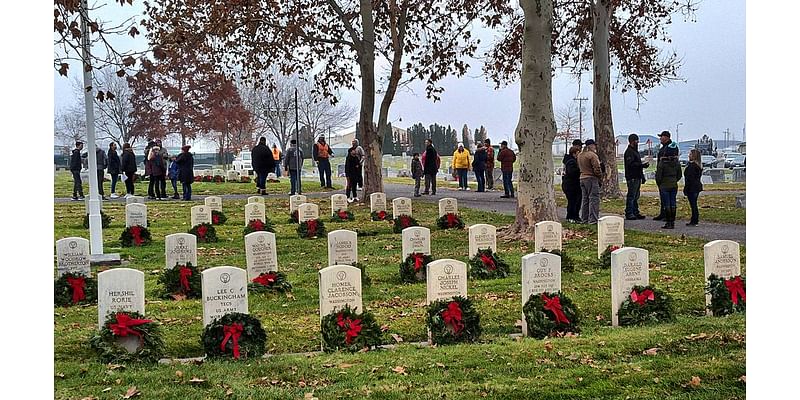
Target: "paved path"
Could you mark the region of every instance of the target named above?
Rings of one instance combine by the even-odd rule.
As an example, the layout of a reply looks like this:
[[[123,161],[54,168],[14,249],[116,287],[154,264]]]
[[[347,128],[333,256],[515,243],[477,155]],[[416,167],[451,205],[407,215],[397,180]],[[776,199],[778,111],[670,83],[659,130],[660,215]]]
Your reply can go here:
[[[455,189],[439,187],[436,196],[424,196],[417,198],[413,198],[413,186],[401,184],[387,184],[383,187],[388,198],[403,197],[410,197],[415,201],[421,201],[434,203],[444,197],[452,197],[458,199],[459,206],[511,215],[516,214],[516,199],[501,199],[502,191],[479,193],[472,191],[461,192]],[[701,221],[700,225],[693,227],[684,226],[687,220],[677,220],[674,230],[661,229],[664,221],[656,221],[649,218],[641,220],[625,220],[625,230],[634,230],[673,235],[683,235],[711,240],[724,239],[732,240],[746,244],[746,226],[742,225],[715,223]],[[343,193],[344,189],[335,191],[307,193],[307,197],[314,198],[328,197],[335,193]],[[728,195],[745,193],[742,191],[705,191],[702,195]],[[224,199],[245,199],[256,194],[232,194],[220,196]],[[266,198],[288,198],[289,194],[269,194]],[[566,214],[566,209],[559,208],[558,213],[562,223],[566,222],[562,219]],[[71,198],[55,198],[55,203],[70,202]],[[193,196],[194,201],[202,200],[207,196]],[[643,196],[658,195],[653,192],[642,192]],[[124,203],[124,197],[109,201]],[[612,215],[619,215],[600,212],[601,216]],[[175,199],[168,202],[177,202]]]

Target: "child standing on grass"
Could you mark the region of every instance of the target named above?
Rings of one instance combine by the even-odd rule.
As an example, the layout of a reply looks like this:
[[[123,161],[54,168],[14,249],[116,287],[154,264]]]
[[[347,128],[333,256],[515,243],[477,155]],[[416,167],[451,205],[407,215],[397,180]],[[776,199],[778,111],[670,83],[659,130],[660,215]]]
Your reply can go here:
[[[422,164],[419,158],[419,153],[414,153],[411,164],[411,171],[412,177],[415,181],[414,193],[414,197],[418,197],[422,196],[419,193],[421,179],[423,175],[423,169]]]

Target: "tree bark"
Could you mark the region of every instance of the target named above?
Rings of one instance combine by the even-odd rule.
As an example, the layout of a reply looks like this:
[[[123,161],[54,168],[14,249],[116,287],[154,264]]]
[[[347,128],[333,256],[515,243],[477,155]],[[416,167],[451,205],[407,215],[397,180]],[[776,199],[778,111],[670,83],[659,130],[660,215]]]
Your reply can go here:
[[[517,194],[517,206],[516,219],[503,236],[532,240],[534,235],[534,225],[541,221],[558,221],[553,184],[552,144],[556,133],[552,102],[551,47],[552,18],[553,8],[552,0],[521,0],[520,4],[523,10],[525,18],[523,36],[522,66],[520,95],[521,103],[520,117],[515,133],[515,141],[518,147],[519,188]]]
[[[597,152],[600,160],[605,166],[605,173],[601,182],[601,196],[608,198],[621,198],[621,191],[619,187],[616,156],[616,143],[613,125],[610,94],[611,90],[610,76],[609,27],[610,18],[613,12],[613,7],[610,0],[596,0],[592,5],[593,17],[593,120],[595,138],[597,145]]]
[[[374,25],[371,0],[360,0],[360,10],[362,22],[363,36],[358,49],[358,60],[361,76],[361,100],[359,118],[359,127],[363,141],[363,147],[365,151],[363,192],[362,201],[366,201],[372,193],[384,191],[381,170],[382,163],[381,140],[374,122],[375,92],[374,72],[375,64],[375,40]]]

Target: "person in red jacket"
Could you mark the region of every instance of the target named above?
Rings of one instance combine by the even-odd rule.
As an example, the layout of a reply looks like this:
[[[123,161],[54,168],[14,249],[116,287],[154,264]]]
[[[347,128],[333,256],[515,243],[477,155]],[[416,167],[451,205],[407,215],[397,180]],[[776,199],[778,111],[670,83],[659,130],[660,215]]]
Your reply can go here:
[[[500,143],[500,150],[498,153],[497,160],[501,162],[501,169],[503,178],[504,194],[501,198],[514,198],[514,190],[512,181],[513,171],[513,164],[516,160],[516,155],[508,146],[507,140]]]

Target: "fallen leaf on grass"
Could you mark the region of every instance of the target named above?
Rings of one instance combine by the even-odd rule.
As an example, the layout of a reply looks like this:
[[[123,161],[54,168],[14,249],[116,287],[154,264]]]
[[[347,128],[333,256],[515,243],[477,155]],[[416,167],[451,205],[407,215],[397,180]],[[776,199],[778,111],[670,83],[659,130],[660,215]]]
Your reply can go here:
[[[403,338],[400,335],[396,334],[392,333],[394,334],[391,334],[392,338],[398,343],[403,342]]]
[[[746,375],[742,375],[742,376],[738,378],[738,381],[745,383],[746,383]]]
[[[123,399],[129,399],[135,396],[137,396],[141,394],[141,393],[134,385],[127,390],[125,395],[123,395]]]
[[[435,363],[436,366],[441,368],[445,368],[446,366],[442,363],[436,362],[438,363]]]
[[[400,366],[397,366],[391,370],[402,375],[407,375],[407,374],[404,367]]]
[[[593,271],[585,271],[581,274],[586,275],[593,275]]]
[[[551,341],[546,341],[544,344],[544,349],[549,352],[553,350],[553,345]]]
[[[316,397],[314,397],[313,392],[311,393],[305,393],[304,398],[304,399],[309,400],[318,400],[318,398]]]
[[[64,378],[65,376],[66,375],[62,373],[58,373],[54,375],[59,378]]]
[[[183,372],[180,370],[176,370],[175,373],[176,377],[181,378],[183,377]]]
[[[180,294],[172,294],[171,296],[174,300],[179,301],[185,300],[187,297],[186,295]]]
[[[651,348],[644,351],[643,352],[644,355],[656,355],[659,349],[660,348]]]
[[[125,366],[120,364],[109,364],[107,365],[108,369],[112,370],[112,371],[116,369],[125,368]]]
[[[107,392],[111,390],[113,388],[109,387],[107,387],[103,389],[102,392]]]
[[[343,363],[338,366],[341,369],[345,369],[350,368],[354,365],[353,364]]]
[[[701,379],[700,378],[696,376],[692,376],[691,380],[688,382],[688,386],[695,388],[699,387],[701,383]]]
[[[604,320],[604,316],[602,315],[596,315],[595,317],[596,321],[600,321]]]

